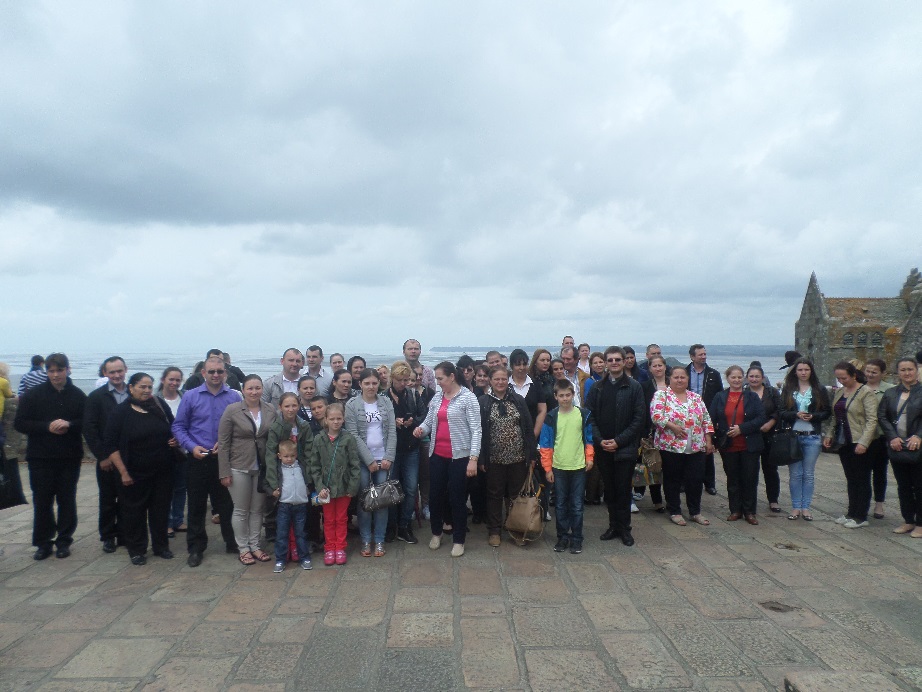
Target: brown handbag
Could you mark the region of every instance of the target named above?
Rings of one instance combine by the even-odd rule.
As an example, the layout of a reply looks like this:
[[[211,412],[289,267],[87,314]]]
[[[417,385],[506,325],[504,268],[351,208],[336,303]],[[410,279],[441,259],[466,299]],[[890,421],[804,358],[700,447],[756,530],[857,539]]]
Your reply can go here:
[[[535,488],[533,473],[529,472],[525,481],[518,495],[512,500],[505,524],[506,529],[515,541],[521,545],[528,541],[536,540],[542,534],[544,525],[539,497],[539,490]]]

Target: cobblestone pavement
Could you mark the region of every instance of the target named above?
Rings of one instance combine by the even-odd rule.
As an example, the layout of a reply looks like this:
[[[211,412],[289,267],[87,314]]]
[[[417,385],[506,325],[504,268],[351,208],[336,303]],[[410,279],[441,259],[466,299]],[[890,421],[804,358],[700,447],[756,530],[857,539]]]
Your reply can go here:
[[[31,560],[31,506],[0,512],[0,690],[255,690],[334,689],[681,690],[760,690],[779,689],[818,690],[905,690],[922,688],[922,541],[890,533],[899,521],[892,477],[886,518],[865,529],[846,530],[831,521],[843,511],[845,485],[837,457],[823,454],[818,469],[815,522],[794,521],[762,511],[760,526],[726,522],[726,495],[705,496],[704,511],[713,525],[675,527],[643,501],[634,522],[635,547],[597,540],[607,516],[603,507],[587,507],[585,552],[579,556],[552,553],[553,523],[543,538],[523,549],[507,541],[495,549],[488,546],[483,526],[473,526],[463,558],[451,559],[448,548],[430,551],[425,527],[419,545],[389,544],[386,557],[361,559],[350,535],[350,562],[343,568],[317,566],[307,573],[292,563],[281,576],[272,573],[272,563],[244,567],[214,539],[201,568],[186,567],[183,535],[173,543],[177,560],[152,558],[144,568],[130,565],[124,549],[104,555],[96,536],[96,483],[90,466],[84,467],[79,488],[80,524],[70,559]],[[782,470],[783,504],[786,499],[786,471]]]

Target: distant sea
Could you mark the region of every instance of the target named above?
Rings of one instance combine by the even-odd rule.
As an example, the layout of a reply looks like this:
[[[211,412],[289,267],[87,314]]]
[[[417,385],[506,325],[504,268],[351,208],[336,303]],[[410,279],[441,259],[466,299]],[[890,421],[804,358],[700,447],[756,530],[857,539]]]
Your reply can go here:
[[[770,381],[774,383],[784,376],[779,370],[784,364],[784,354],[791,346],[779,345],[707,345],[708,363],[722,374],[729,365],[736,364],[746,369],[753,360],[760,361]],[[141,371],[150,373],[157,381],[165,367],[176,366],[182,369],[185,377],[189,376],[193,367],[205,354],[176,351],[159,353],[141,352],[136,353],[126,352],[117,354],[125,359],[129,373]],[[488,350],[497,350],[507,355],[515,348],[523,348],[530,356],[538,346],[505,346],[434,347],[421,353],[421,362],[433,366],[445,360],[456,362],[461,355],[467,354],[476,359],[481,359]],[[77,386],[88,392],[94,388],[100,363],[112,353],[67,353],[71,363],[72,379]],[[233,363],[247,374],[254,373],[267,377],[280,372],[280,355],[272,356],[242,352],[233,352]],[[15,392],[21,377],[29,368],[32,353],[16,353],[0,356],[10,367],[11,373],[10,382]],[[390,365],[402,358],[402,352],[359,352],[372,368],[382,364]],[[664,356],[674,358],[684,364],[688,362],[687,345],[666,345],[662,347]],[[639,361],[643,361],[645,344],[637,347]],[[545,347],[556,356],[560,346]],[[602,351],[607,346],[592,346],[593,351]],[[355,354],[343,353],[346,359]]]

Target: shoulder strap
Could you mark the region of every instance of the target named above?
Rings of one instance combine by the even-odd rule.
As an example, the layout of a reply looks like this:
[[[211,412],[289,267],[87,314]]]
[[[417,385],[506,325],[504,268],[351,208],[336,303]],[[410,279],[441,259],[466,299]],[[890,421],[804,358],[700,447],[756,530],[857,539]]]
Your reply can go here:
[[[339,442],[342,436],[342,430],[337,437],[335,445],[334,445],[330,468],[328,472],[326,483],[327,488],[329,488],[332,471],[334,467],[335,463],[336,451],[337,451]]]

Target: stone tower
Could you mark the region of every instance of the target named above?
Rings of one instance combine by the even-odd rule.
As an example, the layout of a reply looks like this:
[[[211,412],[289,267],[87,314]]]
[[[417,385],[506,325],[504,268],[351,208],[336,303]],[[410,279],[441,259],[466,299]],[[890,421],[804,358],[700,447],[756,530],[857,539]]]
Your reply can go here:
[[[812,359],[822,384],[834,384],[833,366],[840,361],[856,358],[863,362],[873,358],[881,358],[892,368],[898,357],[915,354],[922,346],[922,275],[915,267],[908,276],[898,297],[890,298],[827,298],[821,293],[815,272],[811,275],[800,316],[795,325],[795,350]]]

